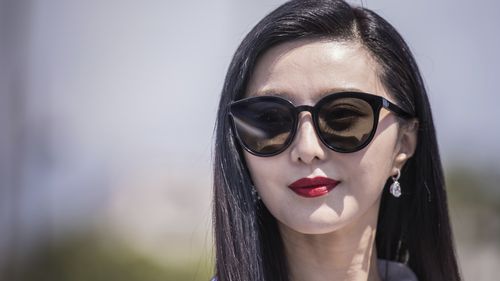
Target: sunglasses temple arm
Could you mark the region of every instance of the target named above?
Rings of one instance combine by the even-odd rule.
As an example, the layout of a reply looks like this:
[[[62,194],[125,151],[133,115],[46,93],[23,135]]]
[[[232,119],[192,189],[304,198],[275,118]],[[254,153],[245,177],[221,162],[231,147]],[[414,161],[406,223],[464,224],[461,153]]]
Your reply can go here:
[[[383,107],[393,112],[402,117],[407,118],[411,118],[414,116],[410,114],[403,110],[398,106],[384,98],[382,103]]]

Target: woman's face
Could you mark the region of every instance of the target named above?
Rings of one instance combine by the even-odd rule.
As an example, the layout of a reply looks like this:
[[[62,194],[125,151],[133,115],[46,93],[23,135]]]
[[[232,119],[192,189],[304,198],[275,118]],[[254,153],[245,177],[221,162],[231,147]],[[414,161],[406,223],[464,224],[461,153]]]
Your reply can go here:
[[[387,179],[396,173],[396,168],[400,168],[413,149],[403,137],[395,115],[382,108],[376,133],[371,143],[362,150],[352,153],[338,153],[324,146],[316,134],[310,112],[300,112],[296,136],[292,144],[283,152],[273,157],[260,157],[244,152],[246,162],[257,190],[264,203],[280,224],[299,232],[307,234],[321,234],[335,231],[369,213],[376,222],[381,193]],[[282,44],[272,48],[260,58],[250,80],[246,93],[247,97],[278,94],[287,98],[296,106],[303,105],[313,105],[325,95],[337,92],[348,91],[364,92],[382,96],[394,102],[385,90],[377,76],[377,64],[360,44],[352,42],[314,41],[301,40]],[[324,177],[336,180],[338,184],[328,192],[320,189],[319,196],[307,196],[301,195],[288,187],[298,179]]]

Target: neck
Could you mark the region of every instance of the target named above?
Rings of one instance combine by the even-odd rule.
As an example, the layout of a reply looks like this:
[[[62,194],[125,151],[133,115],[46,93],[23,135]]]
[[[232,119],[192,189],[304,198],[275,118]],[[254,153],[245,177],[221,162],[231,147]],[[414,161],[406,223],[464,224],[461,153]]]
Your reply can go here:
[[[282,236],[289,269],[291,281],[299,281],[303,280],[314,281],[332,280],[367,281],[381,281],[377,267],[377,256],[375,246],[375,239],[378,209],[378,204],[374,204],[377,210],[369,210],[360,218],[355,222],[331,233],[317,235],[300,233],[293,230],[284,225],[280,224],[280,231]]]

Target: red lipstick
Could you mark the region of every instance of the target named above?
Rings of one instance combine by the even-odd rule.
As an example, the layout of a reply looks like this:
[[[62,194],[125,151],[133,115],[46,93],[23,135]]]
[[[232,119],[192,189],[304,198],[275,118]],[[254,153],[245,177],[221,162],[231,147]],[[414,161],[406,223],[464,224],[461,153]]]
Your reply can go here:
[[[302,178],[296,181],[289,185],[289,188],[299,195],[305,197],[309,198],[321,196],[326,194],[329,192],[340,182],[336,180],[324,177],[317,177],[313,178]]]

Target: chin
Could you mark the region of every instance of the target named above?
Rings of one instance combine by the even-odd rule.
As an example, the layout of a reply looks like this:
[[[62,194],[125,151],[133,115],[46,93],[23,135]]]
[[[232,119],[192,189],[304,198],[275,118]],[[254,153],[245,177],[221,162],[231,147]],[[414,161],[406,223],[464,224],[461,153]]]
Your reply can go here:
[[[279,221],[280,225],[298,233],[312,235],[317,235],[326,234],[334,232],[343,227],[347,223],[341,221],[337,218],[333,219],[332,218],[328,219],[320,219],[322,220],[317,219],[310,219],[306,221]]]

